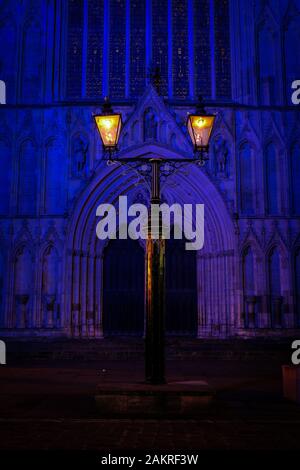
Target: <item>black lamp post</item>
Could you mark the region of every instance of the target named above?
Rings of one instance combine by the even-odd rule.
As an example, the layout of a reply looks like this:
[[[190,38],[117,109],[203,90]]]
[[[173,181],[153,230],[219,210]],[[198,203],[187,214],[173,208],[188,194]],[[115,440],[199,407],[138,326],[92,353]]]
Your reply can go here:
[[[189,133],[194,146],[194,157],[181,159],[153,158],[150,161],[144,158],[115,158],[122,125],[121,114],[114,113],[107,97],[104,102],[102,114],[94,116],[95,121],[103,144],[103,148],[107,152],[109,161],[132,166],[144,176],[144,170],[141,170],[141,164],[149,163],[151,167],[151,204],[160,204],[160,176],[161,168],[168,164],[168,174],[172,174],[172,169],[177,170],[179,165],[186,163],[194,163],[203,165],[208,158],[209,143],[216,115],[208,115],[201,100],[196,109],[196,113],[188,116],[187,124]],[[146,243],[146,327],[145,350],[145,378],[147,383],[156,384],[165,383],[164,323],[165,301],[165,240],[162,236],[162,228],[160,219],[156,238],[152,238],[151,228],[152,222],[150,214],[148,225],[148,235]]]

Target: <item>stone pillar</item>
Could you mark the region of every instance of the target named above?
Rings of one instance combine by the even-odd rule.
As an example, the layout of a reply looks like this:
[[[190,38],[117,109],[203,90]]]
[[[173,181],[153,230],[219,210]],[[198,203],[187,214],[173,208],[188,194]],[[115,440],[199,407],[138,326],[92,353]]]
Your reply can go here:
[[[230,322],[229,309],[228,286],[230,282],[228,275],[225,271],[226,267],[226,253],[222,253],[217,257],[218,265],[218,274],[219,272],[218,279],[219,282],[218,287],[219,297],[220,319],[220,336],[224,338],[230,335],[231,327]]]
[[[80,297],[81,301],[80,303],[81,309],[80,313],[81,317],[80,319],[81,329],[81,336],[86,338],[87,334],[87,323],[86,312],[87,290],[87,255],[82,253],[81,258],[81,264],[80,269],[81,273],[80,280],[80,287],[81,293]]]
[[[204,326],[205,328],[206,319],[205,310],[204,295],[203,272],[204,258],[198,255],[197,258],[197,302],[198,322],[197,337],[202,337],[203,331]]]
[[[95,330],[95,337],[99,338],[103,338],[103,324],[102,320],[103,320],[102,316],[103,312],[102,307],[103,309],[103,256],[101,255],[96,257],[96,283],[95,281],[96,288],[95,293],[96,291],[95,300],[96,313]]]
[[[95,294],[94,296],[95,286],[95,257],[90,255],[88,258],[88,271],[87,302],[87,335],[91,338],[95,336],[95,307],[94,302]]]
[[[198,288],[198,338],[208,337],[211,336],[211,299],[210,295],[211,285],[211,276],[212,274],[210,269],[211,261],[211,255],[200,255],[198,258],[198,263],[197,270],[198,276],[197,280]]]
[[[61,261],[61,276],[62,282],[58,286],[58,299],[60,299],[59,312],[59,325],[63,328],[66,333],[68,337],[72,337],[72,315],[73,293],[73,277],[72,273],[73,267],[73,251],[68,249],[64,252],[64,256]]]
[[[80,252],[74,252],[73,257],[73,272],[72,295],[72,312],[71,327],[72,335],[77,338],[80,334],[79,320],[80,310]]]
[[[209,254],[205,259],[204,273],[205,289],[206,309],[207,313],[206,318],[205,332],[205,336],[211,336],[212,332],[212,308],[213,302],[212,304],[211,289],[211,281],[213,273],[212,272],[212,256]]]
[[[237,255],[232,251],[227,254],[226,259],[226,268],[225,275],[227,279],[228,285],[228,299],[230,316],[231,334],[235,333],[235,330],[240,328],[241,322],[241,316],[242,308],[241,299],[240,280],[237,275],[239,267],[239,259]]]

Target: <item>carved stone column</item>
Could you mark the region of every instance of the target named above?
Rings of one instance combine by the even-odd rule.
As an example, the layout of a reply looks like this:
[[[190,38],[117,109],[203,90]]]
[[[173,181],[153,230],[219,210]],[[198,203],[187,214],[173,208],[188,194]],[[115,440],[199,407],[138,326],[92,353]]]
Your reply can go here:
[[[73,300],[72,305],[72,335],[77,338],[80,334],[79,322],[80,308],[80,293],[79,289],[80,289],[79,285],[80,275],[80,252],[74,252],[73,257],[73,273],[72,296]]]
[[[94,303],[95,277],[95,260],[94,256],[88,256],[88,270],[87,277],[88,281],[87,290],[87,310],[86,314],[87,318],[87,335],[91,338],[95,336],[95,307]]]
[[[95,328],[95,337],[99,338],[103,338],[103,259],[102,255],[96,257],[96,273],[95,288],[96,286],[95,293],[95,307],[96,311]]]
[[[81,300],[80,305],[81,303],[81,317],[80,321],[81,325],[81,336],[86,338],[87,334],[87,323],[86,312],[87,290],[87,257],[84,253],[81,257],[81,267],[80,265],[81,272],[80,281],[81,297],[80,295]]]

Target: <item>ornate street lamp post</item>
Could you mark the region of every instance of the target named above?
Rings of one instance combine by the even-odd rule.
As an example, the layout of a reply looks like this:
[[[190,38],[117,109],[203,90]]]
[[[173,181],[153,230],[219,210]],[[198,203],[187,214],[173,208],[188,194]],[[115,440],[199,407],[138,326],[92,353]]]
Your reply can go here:
[[[145,158],[117,158],[117,146],[121,131],[122,121],[120,113],[114,113],[107,97],[103,105],[103,113],[94,116],[95,121],[109,162],[127,165],[131,166],[143,176],[145,172],[144,168],[146,162],[151,172],[151,204],[160,204],[160,172],[167,176],[178,170],[180,166],[186,163],[194,163],[203,165],[208,158],[209,143],[216,115],[208,115],[201,100],[196,110],[196,113],[188,116],[187,126],[194,148],[194,157],[181,159],[153,158],[149,160]],[[155,222],[151,218],[151,210],[148,225],[148,235],[146,243],[146,327],[145,350],[145,378],[147,383],[156,384],[165,383],[164,325],[165,297],[165,240],[162,235],[161,219],[154,238],[151,229]]]

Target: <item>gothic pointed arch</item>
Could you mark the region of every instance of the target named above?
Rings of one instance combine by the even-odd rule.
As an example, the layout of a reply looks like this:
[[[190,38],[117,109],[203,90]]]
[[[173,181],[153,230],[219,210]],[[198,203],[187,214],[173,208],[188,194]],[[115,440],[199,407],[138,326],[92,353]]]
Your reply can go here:
[[[129,142],[129,146],[138,145],[144,145],[145,140],[152,140],[166,146],[170,141],[172,134],[176,134],[178,149],[181,153],[190,154],[191,146],[187,138],[183,124],[185,117],[179,116],[166,107],[164,101],[158,94],[155,88],[150,84],[138,101],[134,111],[128,117],[124,124],[123,133],[128,133],[130,137]],[[147,118],[147,131],[145,135],[145,118]]]
[[[102,164],[88,186],[83,192],[80,199],[74,208],[71,222],[67,230],[68,238],[66,250],[68,254],[67,271],[72,268],[74,276],[66,275],[68,282],[66,303],[64,308],[71,323],[70,327],[73,335],[82,334],[82,318],[87,318],[87,312],[95,309],[93,331],[100,331],[101,319],[101,288],[97,293],[96,297],[89,294],[91,287],[85,287],[85,279],[92,278],[95,289],[101,280],[103,250],[105,245],[96,238],[96,226],[97,222],[96,211],[98,205],[102,202],[108,202],[117,206],[119,195],[128,195],[128,204],[133,203],[137,193],[137,184],[143,184],[136,173],[118,165],[109,166]],[[232,221],[222,198],[217,190],[201,169],[193,165],[185,167],[182,171],[170,178],[169,184],[165,185],[163,189],[163,199],[169,204],[176,202],[182,205],[186,203],[205,203],[205,247],[197,256],[197,266],[203,265],[202,271],[198,266],[198,282],[204,282],[204,278],[208,276],[205,282],[207,289],[209,282],[214,282],[214,273],[221,269],[215,289],[219,292],[215,299],[215,304],[206,305],[204,299],[199,297],[198,306],[198,315],[204,315],[201,334],[209,334],[215,321],[219,326],[222,335],[232,327],[236,320],[232,315],[234,310],[229,311],[221,301],[221,296],[225,295],[227,302],[231,303],[229,291],[223,292],[224,285],[222,276],[226,276],[226,269],[233,269],[235,248],[235,236]],[[155,156],[171,156],[179,158],[183,155],[159,145],[152,143],[148,145],[143,145],[126,152],[126,156],[133,157],[140,155]],[[233,280],[226,281],[228,286]],[[99,277],[93,277],[97,271]],[[203,281],[199,279],[204,275]]]

